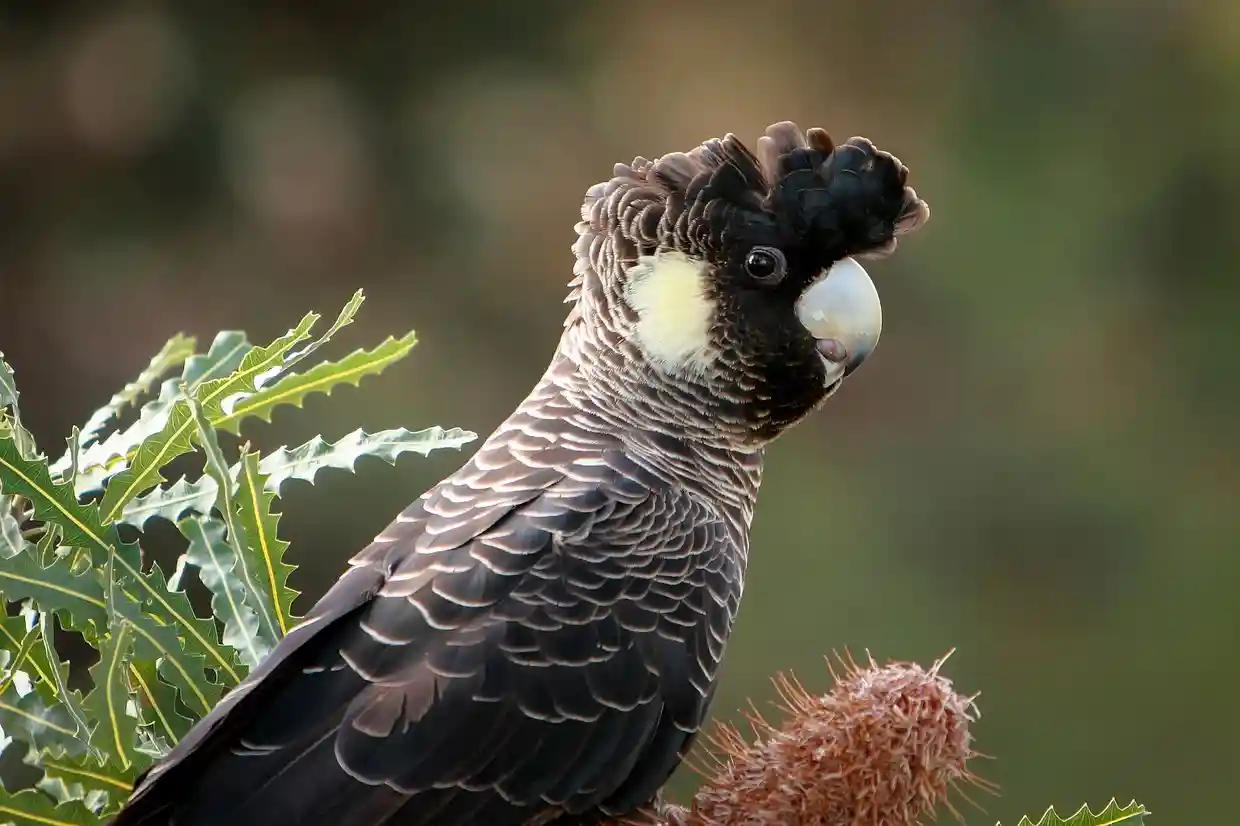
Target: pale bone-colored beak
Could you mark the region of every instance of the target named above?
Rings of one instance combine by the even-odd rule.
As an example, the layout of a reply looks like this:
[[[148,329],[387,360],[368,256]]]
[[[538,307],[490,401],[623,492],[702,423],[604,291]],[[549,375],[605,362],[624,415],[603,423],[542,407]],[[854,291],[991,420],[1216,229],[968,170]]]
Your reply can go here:
[[[837,262],[803,292],[796,305],[798,319],[817,341],[818,350],[827,366],[827,383],[831,383],[853,372],[874,350],[881,334],[882,320],[881,302],[874,284],[862,266],[853,258],[845,258]]]

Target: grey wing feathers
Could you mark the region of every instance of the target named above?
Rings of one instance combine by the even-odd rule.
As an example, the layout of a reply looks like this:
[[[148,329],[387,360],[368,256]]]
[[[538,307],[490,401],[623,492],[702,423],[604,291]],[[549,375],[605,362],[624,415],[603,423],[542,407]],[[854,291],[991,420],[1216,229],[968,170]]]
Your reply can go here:
[[[740,592],[735,538],[705,503],[652,477],[617,449],[557,462],[505,462],[485,448],[458,474],[418,501],[354,560],[355,566],[261,667],[145,781],[115,826],[145,824],[268,826],[331,822],[340,826],[524,824],[541,812],[624,812],[646,803],[676,767],[702,721]]]

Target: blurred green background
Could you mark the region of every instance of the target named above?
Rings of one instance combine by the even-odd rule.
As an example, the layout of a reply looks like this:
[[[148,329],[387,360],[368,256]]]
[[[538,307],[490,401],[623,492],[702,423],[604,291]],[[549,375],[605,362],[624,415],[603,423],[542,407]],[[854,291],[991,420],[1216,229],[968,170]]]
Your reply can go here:
[[[1083,2],[709,2],[254,3],[33,1],[0,3],[0,345],[17,370],[27,419],[49,452],[178,329],[208,340],[220,328],[245,328],[256,341],[281,333],[308,308],[331,314],[360,286],[371,298],[346,337],[351,347],[416,327],[423,344],[388,374],[246,431],[263,448],[357,427],[457,425],[488,433],[536,381],[557,339],[580,195],[619,161],[686,148],[730,130],[750,142],[777,119],[824,126],[838,139],[862,133],[904,159],[934,218],[893,257],[870,267],[884,295],[887,330],[877,356],[823,412],[772,447],[745,600],[714,712],[737,721],[746,699],[771,700],[768,674],[791,667],[814,689],[828,685],[822,655],[835,648],[927,663],[955,646],[947,671],[965,691],[982,690],[978,747],[998,758],[981,769],[1005,791],[968,822],[1014,824],[1019,814],[1138,797],[1166,824],[1208,824],[1231,817],[1239,775],[1240,387],[1240,2]],[[284,535],[292,541],[304,609],[401,506],[462,462],[459,454],[330,477],[285,499]]]

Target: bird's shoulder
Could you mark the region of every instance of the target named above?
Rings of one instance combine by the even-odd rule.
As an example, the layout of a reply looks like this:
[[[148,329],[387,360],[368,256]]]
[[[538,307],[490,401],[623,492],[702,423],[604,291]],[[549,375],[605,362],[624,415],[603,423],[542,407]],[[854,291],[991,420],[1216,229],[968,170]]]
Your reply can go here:
[[[461,468],[415,500],[351,560],[352,564],[372,566],[391,575],[448,554],[467,554],[499,573],[508,572],[503,556],[529,556],[545,551],[609,547],[613,553],[674,551],[685,542],[696,542],[697,550],[745,553],[747,521],[705,487],[693,484],[693,451],[660,434],[619,434],[577,426],[565,419],[527,414],[515,416],[492,435]],[[663,461],[650,461],[650,452],[659,453]]]

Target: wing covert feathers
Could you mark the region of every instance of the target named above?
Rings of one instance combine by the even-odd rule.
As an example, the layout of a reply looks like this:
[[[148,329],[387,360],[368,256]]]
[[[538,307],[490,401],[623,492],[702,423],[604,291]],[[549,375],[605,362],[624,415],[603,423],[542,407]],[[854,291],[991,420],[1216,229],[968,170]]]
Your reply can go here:
[[[536,455],[536,432],[500,448],[488,445],[459,473],[417,501],[353,560],[353,567],[263,664],[147,777],[114,825],[277,826],[328,822],[342,826],[460,826],[471,823],[523,826],[536,817],[629,811],[649,801],[677,766],[703,720],[741,589],[735,529],[701,499],[672,487],[614,447],[575,457],[556,447]]]

